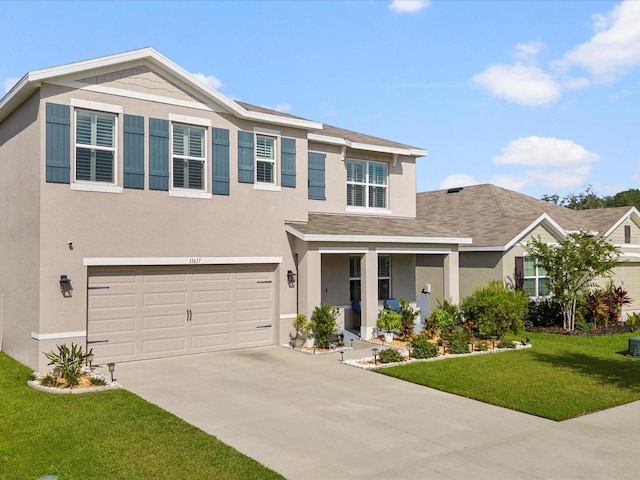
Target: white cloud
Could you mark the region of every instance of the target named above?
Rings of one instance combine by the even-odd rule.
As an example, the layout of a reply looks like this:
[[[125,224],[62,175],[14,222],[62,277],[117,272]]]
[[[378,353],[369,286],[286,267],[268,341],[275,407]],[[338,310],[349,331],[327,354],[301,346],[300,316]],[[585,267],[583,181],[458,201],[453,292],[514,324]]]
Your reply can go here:
[[[279,103],[281,104],[277,104],[273,109],[279,112],[287,112],[291,109],[291,105],[287,103]]]
[[[515,56],[520,59],[525,61],[529,61],[536,57],[540,51],[544,46],[543,42],[535,41],[525,43],[518,43],[515,48]]]
[[[3,82],[4,90],[4,94],[8,93],[11,89],[20,79],[20,77],[7,77]]]
[[[392,0],[391,5],[390,3],[389,8],[397,13],[415,13],[426,8],[429,4],[431,0]]]
[[[549,104],[557,100],[560,95],[560,87],[552,77],[535,65],[526,65],[521,62],[517,62],[513,65],[497,64],[490,65],[485,71],[473,76],[473,82],[488,90],[492,96],[500,98],[526,106],[540,106]]]
[[[222,83],[217,77],[209,75],[208,77],[207,75],[200,73],[192,73],[193,76],[200,81],[206,84],[212,88],[215,89],[219,89],[222,85]]]
[[[446,177],[440,184],[439,188],[444,189],[474,185],[479,183],[475,178],[469,175],[465,174],[453,174]]]
[[[584,77],[580,77],[574,78],[568,77],[563,79],[562,80],[562,87],[566,89],[579,89],[588,87],[591,85],[591,81]]]
[[[599,155],[589,151],[572,141],[550,137],[529,136],[512,141],[502,149],[503,154],[492,158],[492,163],[498,165],[512,165],[563,168],[573,168],[591,164],[599,159]]]
[[[610,83],[623,74],[629,69],[640,64],[640,2],[628,0],[618,4],[608,15],[597,15],[593,16],[595,35],[588,41],[575,47],[567,53],[557,62],[558,66],[566,68],[573,66],[579,66],[584,68],[597,80],[601,82]]]

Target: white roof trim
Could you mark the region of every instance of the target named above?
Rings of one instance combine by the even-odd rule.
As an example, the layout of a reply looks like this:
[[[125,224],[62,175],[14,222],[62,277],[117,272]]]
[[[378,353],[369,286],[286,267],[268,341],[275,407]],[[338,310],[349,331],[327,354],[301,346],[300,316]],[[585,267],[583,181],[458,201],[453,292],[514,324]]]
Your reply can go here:
[[[505,245],[504,250],[509,250],[525,236],[538,226],[542,225],[544,223],[548,224],[559,236],[564,237],[567,235],[567,231],[563,229],[560,225],[547,214],[543,213],[535,220],[524,229],[510,241]]]
[[[490,252],[494,251],[501,252],[507,251],[505,246],[476,246],[478,247],[470,246],[462,246],[458,249],[462,252],[469,252],[473,251],[484,252]]]
[[[394,155],[401,155],[417,157],[423,157],[429,155],[426,150],[408,147],[406,148],[375,145],[357,142],[352,142],[346,139],[317,133],[308,133],[308,140],[328,144],[343,146],[354,149],[372,151],[383,153],[388,153]]]
[[[633,215],[635,218],[636,222],[640,223],[640,212],[634,207],[630,207],[628,211],[623,215],[621,217],[612,227],[603,234],[603,238],[607,238],[609,236],[625,221]]]
[[[365,235],[313,234],[303,234],[290,225],[285,225],[285,231],[306,242],[331,242],[370,243],[374,242],[381,243],[405,243],[448,244],[472,244],[472,238],[440,237],[423,237],[401,236]]]
[[[159,53],[150,47],[106,56],[33,71],[26,74],[0,101],[0,121],[10,114],[1,111],[9,104],[17,102],[16,107],[23,101],[44,82],[53,81],[62,77],[68,77],[93,70],[102,69],[128,63],[143,63],[147,62],[163,71],[177,80],[187,85],[196,92],[228,109],[233,114],[241,118],[302,128],[309,130],[315,130],[322,129],[322,123],[285,116],[249,111],[237,103],[206,84],[181,67]]]

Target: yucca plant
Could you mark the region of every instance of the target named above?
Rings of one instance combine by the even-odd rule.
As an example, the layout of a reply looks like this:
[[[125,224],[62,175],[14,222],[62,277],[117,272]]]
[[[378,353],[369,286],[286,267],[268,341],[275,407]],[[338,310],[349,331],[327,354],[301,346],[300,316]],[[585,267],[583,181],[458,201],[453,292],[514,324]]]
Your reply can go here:
[[[80,376],[84,365],[87,361],[87,357],[93,353],[91,348],[87,353],[83,353],[82,346],[72,343],[70,349],[66,344],[62,345],[57,345],[58,353],[52,351],[44,354],[47,359],[50,360],[49,365],[59,368],[61,377],[64,378],[70,388],[78,385]]]

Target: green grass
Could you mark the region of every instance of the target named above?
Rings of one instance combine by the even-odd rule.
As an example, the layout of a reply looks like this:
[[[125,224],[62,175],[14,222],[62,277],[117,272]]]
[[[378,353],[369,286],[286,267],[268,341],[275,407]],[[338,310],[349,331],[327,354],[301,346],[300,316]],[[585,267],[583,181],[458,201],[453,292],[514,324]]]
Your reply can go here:
[[[628,338],[637,334],[623,334],[593,337],[559,335],[536,333],[527,333],[533,345],[531,349],[423,363],[417,363],[382,369],[378,372],[415,383],[507,408],[559,421],[640,400],[640,360],[624,356],[628,348]]]
[[[25,385],[30,370],[0,352],[0,480],[35,479],[45,475],[58,475],[60,480],[137,479],[256,479],[281,478],[281,476],[209,435],[156,406],[125,390],[119,390],[77,395],[56,395],[35,390]]]

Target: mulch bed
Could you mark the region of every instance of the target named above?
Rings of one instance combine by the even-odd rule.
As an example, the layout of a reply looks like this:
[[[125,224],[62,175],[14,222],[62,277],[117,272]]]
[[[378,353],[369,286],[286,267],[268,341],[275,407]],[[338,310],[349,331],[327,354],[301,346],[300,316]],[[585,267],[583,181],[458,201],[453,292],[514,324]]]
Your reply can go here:
[[[607,326],[609,327],[600,326],[589,331],[579,331],[581,330],[566,331],[562,326],[544,327],[527,327],[526,331],[570,335],[595,336],[635,332],[638,327],[627,325],[623,323],[618,323]]]

